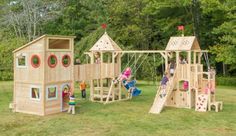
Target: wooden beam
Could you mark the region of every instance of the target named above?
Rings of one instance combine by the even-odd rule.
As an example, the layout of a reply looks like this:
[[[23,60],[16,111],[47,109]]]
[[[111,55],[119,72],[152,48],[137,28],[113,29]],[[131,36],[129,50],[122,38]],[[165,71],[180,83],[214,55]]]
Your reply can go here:
[[[139,51],[141,50],[131,50],[129,51],[115,51],[118,53],[163,53],[164,52],[165,53],[167,51],[163,50],[145,50]]]
[[[102,52],[100,53],[101,57],[100,55],[101,62],[99,63],[101,63],[100,67],[101,65],[100,70],[100,86],[101,88],[100,93],[102,99],[103,97],[103,90],[104,92],[103,87],[103,67],[104,69],[103,64],[103,53]],[[104,99],[99,100],[102,102],[103,100]]]

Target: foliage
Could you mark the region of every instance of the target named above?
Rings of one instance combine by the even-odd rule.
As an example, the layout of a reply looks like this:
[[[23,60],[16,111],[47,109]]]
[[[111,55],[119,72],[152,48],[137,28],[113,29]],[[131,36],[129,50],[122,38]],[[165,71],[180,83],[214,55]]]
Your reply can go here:
[[[217,77],[216,80],[217,85],[230,86],[236,86],[236,77]]]
[[[41,34],[40,29],[41,24],[54,18],[54,16],[59,13],[54,13],[57,11],[61,8],[61,6],[58,0],[49,1],[43,0],[29,0],[31,1],[25,0],[10,0],[8,1],[4,1],[5,3],[3,7],[2,5],[2,20],[1,25],[7,26],[15,35],[18,38],[25,38],[29,41],[35,38]]]
[[[184,35],[193,35],[197,36],[202,49],[211,49],[211,64],[222,62],[229,65],[232,74],[236,73],[236,58],[234,54],[236,50],[235,14],[236,2],[231,0],[172,0],[108,0],[53,0],[49,1],[43,0],[4,0],[0,2],[0,28],[0,45],[9,45],[2,39],[13,39],[18,38],[27,41],[33,39],[42,34],[69,35],[75,35],[75,58],[80,58],[83,62],[87,62],[84,52],[88,51],[104,32],[104,30],[100,28],[101,24],[106,23],[108,27],[106,31],[119,46],[124,50],[143,50],[164,49],[170,36],[179,36],[183,33],[177,30],[178,25],[185,25]],[[139,77],[142,78],[150,78],[150,73],[155,73],[155,71],[151,72],[150,68],[155,67],[145,61],[145,64],[140,67],[140,71],[146,72]],[[10,47],[5,46],[0,48],[12,48],[17,48],[10,43]],[[127,63],[127,58],[124,57],[124,63]],[[160,67],[159,63],[156,67]],[[18,44],[20,47],[22,44]]]
[[[22,45],[25,41],[25,39],[13,38],[11,39],[3,39],[0,43],[0,80],[8,80],[13,79],[13,56],[12,51]]]
[[[202,3],[203,16],[208,18],[206,21],[206,23],[210,24],[211,28],[211,35],[209,35],[209,39],[207,39],[212,41],[208,44],[211,46],[211,52],[216,55],[216,61],[220,62],[224,62],[225,64],[229,64],[231,65],[230,70],[236,69],[236,58],[235,54],[236,48],[236,28],[235,24],[236,24],[235,18],[236,3],[235,1],[227,0],[223,1],[217,0],[203,0]]]

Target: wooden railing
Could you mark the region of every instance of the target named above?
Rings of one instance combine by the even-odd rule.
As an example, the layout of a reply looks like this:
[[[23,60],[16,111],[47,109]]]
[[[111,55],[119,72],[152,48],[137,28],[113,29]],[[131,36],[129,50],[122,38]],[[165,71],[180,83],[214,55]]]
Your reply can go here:
[[[74,73],[75,81],[80,81],[84,80],[86,81],[95,79],[106,78],[111,78],[115,77],[119,75],[119,69],[118,64],[115,64],[103,63],[101,64],[91,64],[75,65],[74,68]]]

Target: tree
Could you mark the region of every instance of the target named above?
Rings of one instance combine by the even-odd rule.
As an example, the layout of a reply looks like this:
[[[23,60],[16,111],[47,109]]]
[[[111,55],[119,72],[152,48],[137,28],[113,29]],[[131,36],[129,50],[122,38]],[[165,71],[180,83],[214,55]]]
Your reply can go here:
[[[208,43],[211,47],[210,49],[212,53],[216,55],[216,58],[215,58],[217,62],[222,62],[226,64],[230,65],[229,70],[231,71],[236,69],[236,54],[235,56],[236,48],[236,28],[235,24],[236,24],[235,18],[236,20],[235,14],[236,8],[236,4],[234,1],[228,0],[223,1],[217,0],[204,0],[200,3],[202,4],[203,15],[208,18],[208,28],[210,25],[211,29],[208,33],[210,34],[209,39],[209,41],[212,41]]]
[[[25,38],[29,41],[35,38],[41,34],[40,29],[40,25],[46,21],[47,21],[54,18],[58,13],[60,11],[61,7],[59,0],[54,0],[49,2],[45,0],[29,0],[31,1],[25,0],[10,0],[9,2],[5,2],[5,4],[3,8],[3,12],[2,25],[6,26],[10,29],[14,30],[15,36],[19,38]]]

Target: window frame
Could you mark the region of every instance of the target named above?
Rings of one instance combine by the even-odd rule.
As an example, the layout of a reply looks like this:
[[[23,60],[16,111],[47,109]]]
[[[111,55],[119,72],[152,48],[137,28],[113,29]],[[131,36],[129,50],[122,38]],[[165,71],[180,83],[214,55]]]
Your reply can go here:
[[[28,55],[25,53],[20,53],[15,56],[21,56],[19,55],[25,56],[25,65],[21,66],[23,65],[19,65],[19,57],[16,57],[16,67],[19,68],[27,68],[28,66],[27,62],[28,60]]]
[[[59,38],[51,37],[47,39],[47,46],[46,50],[49,51],[71,51],[72,49],[71,41],[72,42],[70,39],[66,38]],[[69,40],[69,48],[67,49],[51,49],[49,48],[50,40]]]
[[[41,87],[37,85],[31,85],[30,88],[30,100],[36,101],[40,101],[42,96],[41,93],[42,95],[41,91]],[[35,88],[39,89],[39,98],[32,98],[32,89]]]
[[[51,68],[55,68],[57,66],[58,60],[56,55],[54,54],[50,54],[52,55],[49,55],[47,60],[48,62],[48,66]],[[53,57],[54,57],[56,61],[56,62],[53,66],[50,62],[50,58]]]
[[[40,67],[41,61],[40,56],[36,54],[33,54],[31,57],[31,65],[33,68],[37,68]],[[37,57],[39,62],[38,61],[39,65],[38,63],[37,65],[33,63],[34,56],[35,57]]]
[[[70,55],[66,54],[65,55],[64,54],[62,58],[61,62],[62,60],[62,65],[65,67],[69,67],[71,63],[71,59]],[[63,60],[67,55],[69,62],[68,64],[64,64]]]
[[[57,100],[58,98],[58,86],[56,85],[48,85],[50,86],[46,86],[46,97],[47,101],[53,100]],[[49,95],[48,90],[50,88],[54,88],[55,86],[56,90],[56,96],[52,98],[48,98],[48,93]]]

